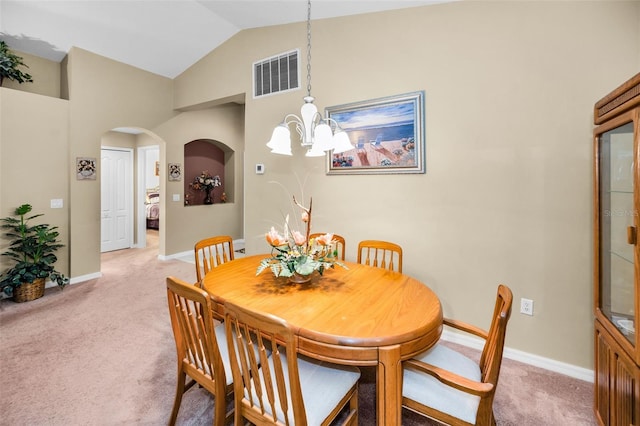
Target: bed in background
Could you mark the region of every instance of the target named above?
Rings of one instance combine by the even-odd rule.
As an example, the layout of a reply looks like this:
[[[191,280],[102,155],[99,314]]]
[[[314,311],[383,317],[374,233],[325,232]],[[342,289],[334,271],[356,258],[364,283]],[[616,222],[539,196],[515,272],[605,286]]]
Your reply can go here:
[[[146,216],[146,229],[159,229],[159,200],[160,202],[159,193],[159,188],[154,188],[150,189],[147,189],[146,202],[145,200]]]

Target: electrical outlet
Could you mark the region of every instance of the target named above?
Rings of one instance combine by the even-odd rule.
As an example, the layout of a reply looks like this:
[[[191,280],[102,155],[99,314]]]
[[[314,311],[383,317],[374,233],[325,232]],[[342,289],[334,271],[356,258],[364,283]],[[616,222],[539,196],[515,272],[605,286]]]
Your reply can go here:
[[[521,297],[520,313],[527,315],[533,316],[533,307],[534,303],[533,300],[522,298]]]

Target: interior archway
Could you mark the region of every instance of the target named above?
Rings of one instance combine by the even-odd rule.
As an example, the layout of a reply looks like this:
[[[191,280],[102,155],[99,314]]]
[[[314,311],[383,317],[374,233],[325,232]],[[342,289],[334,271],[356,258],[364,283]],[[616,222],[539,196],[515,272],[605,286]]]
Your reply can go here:
[[[101,139],[101,147],[130,149],[133,153],[132,178],[131,222],[130,227],[132,234],[130,248],[143,248],[148,246],[147,209],[150,199],[149,194],[156,192],[158,196],[157,209],[159,218],[154,229],[151,243],[158,251],[164,237],[161,224],[165,201],[162,196],[165,192],[164,178],[165,174],[161,159],[163,156],[166,144],[160,137],[147,129],[134,127],[119,127],[104,133]],[[101,201],[103,196],[101,183]]]

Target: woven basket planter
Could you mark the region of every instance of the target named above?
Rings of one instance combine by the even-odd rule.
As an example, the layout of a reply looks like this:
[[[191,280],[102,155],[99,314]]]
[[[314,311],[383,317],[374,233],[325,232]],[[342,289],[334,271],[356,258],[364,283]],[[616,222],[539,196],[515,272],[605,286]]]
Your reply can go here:
[[[13,300],[18,303],[23,302],[31,301],[39,298],[44,295],[45,282],[45,278],[40,278],[31,283],[24,283],[19,286],[15,287],[13,291]]]

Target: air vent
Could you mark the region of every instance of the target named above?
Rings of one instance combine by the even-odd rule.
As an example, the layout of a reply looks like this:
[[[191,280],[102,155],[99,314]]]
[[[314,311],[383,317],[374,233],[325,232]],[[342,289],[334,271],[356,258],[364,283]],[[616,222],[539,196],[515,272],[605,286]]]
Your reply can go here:
[[[254,98],[297,89],[299,88],[299,68],[298,63],[299,53],[299,49],[291,51],[258,61],[253,64],[254,84]]]

